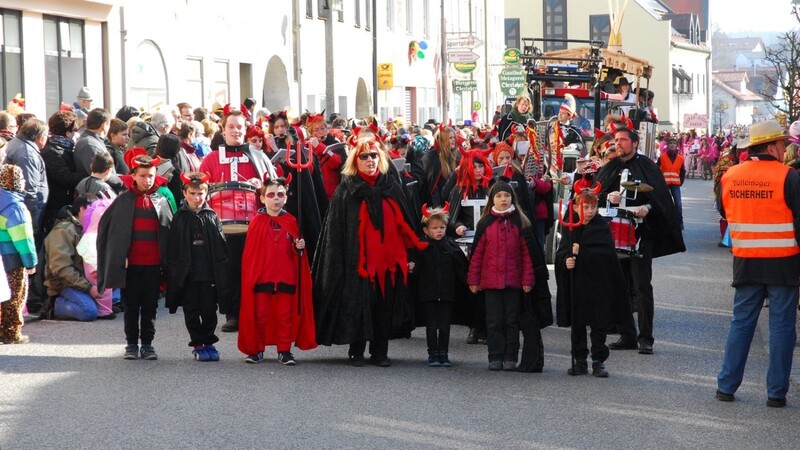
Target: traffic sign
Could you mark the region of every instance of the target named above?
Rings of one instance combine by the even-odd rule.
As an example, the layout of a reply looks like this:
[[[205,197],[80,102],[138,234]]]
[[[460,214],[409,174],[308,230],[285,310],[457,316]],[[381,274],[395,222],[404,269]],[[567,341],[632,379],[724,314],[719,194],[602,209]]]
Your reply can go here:
[[[477,38],[473,33],[469,35],[460,37],[452,38],[448,38],[446,41],[446,51],[461,50],[470,50],[483,44],[483,41]]]
[[[473,72],[477,67],[477,62],[467,62],[453,63],[454,67],[458,72],[467,74]]]
[[[378,66],[377,77],[378,75],[378,89],[393,89],[393,63],[379,63]]]
[[[517,95],[523,92],[526,86],[526,70],[519,68],[505,68],[499,73],[500,88],[504,95],[511,96]]]
[[[452,51],[447,53],[447,57],[449,62],[453,63],[466,62],[473,62],[478,60],[479,55],[471,51]]]
[[[478,87],[477,80],[465,80],[453,79],[453,92],[457,93],[469,91],[477,91]]]

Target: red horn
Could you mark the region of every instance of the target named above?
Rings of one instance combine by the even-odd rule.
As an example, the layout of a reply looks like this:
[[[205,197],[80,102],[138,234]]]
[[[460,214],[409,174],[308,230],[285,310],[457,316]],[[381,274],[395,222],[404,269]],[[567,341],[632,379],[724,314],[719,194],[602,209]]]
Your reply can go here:
[[[461,154],[463,157],[467,157],[469,154],[469,152],[461,146],[459,146],[458,149]]]
[[[203,172],[203,175],[199,178],[200,183],[208,183],[210,179],[211,175],[209,173],[205,172]]]
[[[601,183],[597,182],[595,188],[591,189],[591,191],[595,196],[599,195],[600,191],[601,191],[602,187]]]
[[[450,207],[450,206],[449,202],[445,202],[443,209],[444,213],[449,213]]]
[[[594,130],[595,138],[598,139],[604,136],[605,136],[605,132],[597,128],[594,128]]]
[[[290,184],[292,180],[292,175],[290,172],[285,178],[286,186],[288,187]]]
[[[421,210],[423,217],[427,218],[430,216],[430,212],[427,207],[427,203],[426,203],[422,205],[422,209]]]
[[[150,160],[151,167],[152,166],[158,166],[162,161],[161,157],[157,156]]]
[[[185,173],[181,173],[180,176],[180,178],[183,183],[183,184],[187,184],[191,182],[192,180],[192,179],[188,177]]]

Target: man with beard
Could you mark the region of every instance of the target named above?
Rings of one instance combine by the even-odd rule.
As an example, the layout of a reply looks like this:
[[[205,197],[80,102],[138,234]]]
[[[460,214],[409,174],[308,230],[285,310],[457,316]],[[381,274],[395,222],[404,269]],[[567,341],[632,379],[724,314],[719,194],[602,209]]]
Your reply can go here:
[[[200,172],[210,174],[210,184],[229,181],[242,181],[260,185],[266,173],[271,178],[277,178],[274,167],[270,161],[263,152],[251,150],[245,139],[246,119],[242,111],[235,109],[231,109],[221,122],[225,143],[206,157],[200,167]],[[230,269],[231,278],[230,282],[231,290],[230,309],[220,312],[226,314],[226,321],[220,329],[224,332],[238,331],[241,279],[241,263],[246,233],[225,233],[231,262]]]
[[[613,350],[638,348],[640,354],[653,354],[653,325],[654,303],[652,281],[652,259],[663,256],[685,251],[685,246],[676,215],[675,207],[661,171],[653,161],[637,152],[639,141],[637,133],[626,128],[621,128],[614,133],[617,157],[611,160],[598,171],[597,181],[603,186],[599,197],[600,205],[608,200],[611,204],[618,205],[622,199],[620,182],[623,171],[628,170],[628,179],[647,184],[654,189],[650,192],[639,191],[635,198],[626,198],[626,209],[642,222],[636,227],[636,237],[638,241],[638,255],[620,260],[631,290],[631,295],[638,314],[638,336],[632,315],[618,325],[620,340],[608,346]]]

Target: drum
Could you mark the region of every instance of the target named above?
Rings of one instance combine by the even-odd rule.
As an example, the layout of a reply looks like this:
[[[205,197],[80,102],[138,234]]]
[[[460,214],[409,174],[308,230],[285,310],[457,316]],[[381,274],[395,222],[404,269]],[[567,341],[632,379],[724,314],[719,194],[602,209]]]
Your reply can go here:
[[[615,247],[619,254],[628,256],[635,255],[638,250],[638,241],[636,235],[636,219],[632,212],[619,209],[615,217],[605,217],[609,224],[614,241]]]
[[[256,187],[250,183],[234,181],[213,184],[209,189],[208,204],[217,214],[221,222],[224,234],[237,234],[246,232],[250,221],[254,218],[258,208],[258,196]]]
[[[465,256],[470,257],[470,250],[473,244],[474,236],[472,237],[464,237],[455,239],[456,242],[461,249]]]

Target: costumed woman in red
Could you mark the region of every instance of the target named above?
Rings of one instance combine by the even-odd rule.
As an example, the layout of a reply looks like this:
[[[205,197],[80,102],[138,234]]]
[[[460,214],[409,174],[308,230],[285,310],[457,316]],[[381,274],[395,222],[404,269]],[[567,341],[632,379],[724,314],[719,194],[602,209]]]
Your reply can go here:
[[[260,190],[261,201],[265,205],[251,222],[248,229],[242,261],[242,280],[238,343],[239,350],[246,355],[245,362],[257,363],[263,360],[263,349],[269,345],[277,345],[278,361],[284,365],[296,365],[291,349],[292,342],[302,350],[310,350],[316,347],[311,278],[307,256],[303,251],[306,242],[300,237],[298,224],[295,217],[283,210],[290,180],[282,178],[272,179],[267,178]]]
[[[387,356],[389,338],[409,337],[414,325],[412,300],[408,289],[409,249],[422,249],[426,245],[420,241],[411,225],[411,216],[401,184],[388,172],[390,163],[385,152],[381,151],[373,140],[362,139],[351,149],[343,171],[343,179],[333,196],[314,260],[314,299],[318,343],[325,345],[350,344],[349,357],[354,366],[363,366],[366,341],[370,341],[371,363],[386,368],[392,364]]]

